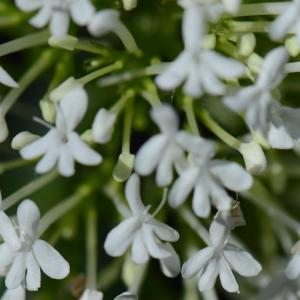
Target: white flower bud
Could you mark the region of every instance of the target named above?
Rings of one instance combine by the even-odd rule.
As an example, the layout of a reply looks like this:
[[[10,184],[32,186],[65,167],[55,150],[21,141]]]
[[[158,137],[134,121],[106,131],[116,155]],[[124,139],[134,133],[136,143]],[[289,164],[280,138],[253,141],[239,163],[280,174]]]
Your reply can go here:
[[[48,41],[49,46],[50,46],[54,48],[59,48],[68,50],[73,51],[78,41],[78,40],[76,37],[68,35],[64,35],[66,36],[51,36]]]
[[[137,0],[123,0],[123,5],[125,10],[129,11],[135,8],[136,8],[137,4]]]
[[[39,136],[31,133],[27,131],[25,131],[18,134],[14,137],[12,141],[11,146],[14,150],[20,150],[25,146],[33,142],[39,138],[40,138]]]
[[[42,99],[39,103],[40,108],[42,113],[43,119],[49,123],[53,124],[55,122],[56,114],[56,109],[54,103],[46,99]]]
[[[242,56],[247,57],[252,54],[255,48],[256,44],[256,39],[254,34],[252,33],[248,33],[240,36],[238,40],[237,47],[238,54]]]
[[[285,42],[285,46],[289,53],[292,57],[296,57],[300,52],[300,49],[297,37],[296,36],[292,36],[292,37],[287,38]]]
[[[113,174],[113,178],[118,182],[123,182],[127,180],[130,176],[132,172],[134,166],[135,156],[129,153],[121,153],[118,159],[118,161],[114,169]]]
[[[98,143],[103,144],[109,142],[111,138],[113,132],[114,126],[116,120],[116,116],[114,113],[107,110],[103,108],[101,108],[97,113],[92,126],[92,132],[94,141]]]
[[[67,93],[74,88],[79,85],[79,83],[74,77],[70,77],[61,84],[50,93],[50,99],[54,102],[59,102],[64,96]]]
[[[244,143],[240,146],[239,150],[243,157],[245,162],[246,168],[247,170],[253,174],[257,174],[261,173],[265,170],[267,163],[266,158],[263,151],[261,147],[257,142],[251,141],[252,142]]]
[[[0,113],[0,143],[5,141],[7,138],[9,133],[7,125],[5,118],[1,112]]]

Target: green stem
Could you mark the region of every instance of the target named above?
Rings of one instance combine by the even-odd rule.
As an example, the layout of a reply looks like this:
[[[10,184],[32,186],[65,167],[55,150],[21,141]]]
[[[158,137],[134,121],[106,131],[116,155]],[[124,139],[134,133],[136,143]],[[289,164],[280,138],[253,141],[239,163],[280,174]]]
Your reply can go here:
[[[163,192],[163,196],[161,201],[159,205],[153,213],[153,215],[152,213],[153,218],[158,214],[163,207],[167,201],[168,192],[168,188],[164,188]]]
[[[123,67],[123,63],[121,61],[117,61],[113,64],[95,71],[77,80],[80,82],[84,85],[95,79],[112,72],[120,69]]]
[[[72,195],[55,206],[51,209],[41,218],[38,230],[40,236],[54,223],[58,220],[64,215],[79,204],[83,199],[91,193],[91,189],[87,186],[82,186]]]
[[[143,282],[145,278],[146,274],[149,264],[149,262],[148,262],[143,265],[140,265],[139,268],[139,272],[137,272],[135,278],[132,282],[131,287],[130,285],[129,290],[132,294],[137,295],[138,295]]]
[[[41,73],[51,66],[53,62],[55,57],[55,53],[51,50],[46,50],[46,51],[41,54],[41,55],[31,68],[26,72],[19,82],[19,87],[11,90],[4,98],[2,102],[1,103],[1,109],[3,113],[3,115],[5,115],[15,103],[20,96],[33,81],[40,76]]]
[[[286,213],[282,208],[275,204],[276,200],[264,186],[260,182],[256,180],[251,190],[242,193],[243,197],[249,200],[259,207],[267,214],[273,219],[273,218],[277,220],[277,222],[281,222],[288,228],[292,230],[299,235],[300,233],[300,223]]]
[[[130,101],[130,102],[126,107],[125,113],[124,116],[124,123],[123,134],[122,149],[122,153],[130,153],[130,152],[131,132],[133,116],[133,108],[132,101]]]
[[[268,32],[271,22],[267,21],[229,21],[225,23],[227,24],[226,25],[231,32],[235,32],[240,33],[256,32],[261,33]]]
[[[37,160],[27,160],[19,159],[15,159],[13,160],[2,162],[0,162],[0,173],[1,175],[5,173],[7,171],[15,169],[35,162]]]
[[[125,94],[121,96],[121,97],[110,109],[110,111],[117,115],[122,111],[125,106],[125,105],[130,98],[131,100],[134,95],[134,91],[131,89],[129,90],[127,90]]]
[[[96,210],[90,207],[87,212],[86,225],[86,238],[87,268],[87,288],[94,290],[97,290],[97,215]]]
[[[25,36],[8,42],[1,45],[0,46],[0,57],[9,54],[16,52],[33,47],[47,44],[48,40],[50,36],[48,30],[43,31]]]
[[[6,210],[23,199],[32,194],[36,191],[40,189],[48,184],[55,179],[58,175],[59,174],[55,171],[40,177],[27,184],[14,193],[10,196],[4,199],[2,203],[2,210],[4,211]]]
[[[108,49],[102,48],[100,46],[96,45],[91,42],[88,41],[78,40],[79,41],[75,44],[74,49],[84,51],[89,53],[96,54],[104,56],[108,56],[110,52],[109,51]]]
[[[213,120],[207,111],[203,110],[201,110],[199,114],[200,117],[205,126],[209,129],[217,136],[226,144],[231,147],[237,150],[239,150],[240,146],[241,146],[242,142],[234,137],[229,133],[226,131],[218,124]]]
[[[195,116],[193,106],[194,101],[193,98],[186,96],[185,96],[183,100],[184,105],[184,109],[190,128],[191,129],[193,134],[197,135],[201,135],[200,134]]]
[[[276,15],[280,14],[289,6],[291,2],[290,1],[286,1],[286,2],[263,3],[247,4],[242,4],[240,7],[239,12],[235,15],[236,17],[247,16],[253,16],[272,15]]]

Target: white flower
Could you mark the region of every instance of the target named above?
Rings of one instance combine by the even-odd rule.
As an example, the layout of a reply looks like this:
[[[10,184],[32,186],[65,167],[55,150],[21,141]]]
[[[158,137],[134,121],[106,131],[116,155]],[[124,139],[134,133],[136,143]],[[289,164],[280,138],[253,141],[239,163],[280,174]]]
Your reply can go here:
[[[203,46],[203,39],[206,32],[205,25],[203,18],[203,11],[199,5],[188,6],[184,13],[182,28],[185,49],[156,79],[156,83],[161,89],[168,90],[173,90],[183,83],[184,92],[189,95],[196,98],[201,96],[206,92],[213,95],[221,95],[225,93],[226,87],[221,79],[235,79],[241,76],[245,73],[245,68],[241,63],[230,58],[225,57],[212,50],[205,49]]]
[[[52,128],[46,135],[21,149],[20,154],[25,159],[33,159],[43,155],[43,157],[36,166],[36,172],[41,173],[49,172],[57,163],[60,174],[64,176],[72,176],[74,173],[74,160],[85,165],[97,165],[102,161],[102,157],[96,152],[83,142],[79,135],[74,130],[83,118],[86,112],[88,103],[87,94],[83,87],[79,83],[65,93],[60,101],[57,105],[56,114],[56,127]]]
[[[54,279],[64,279],[69,273],[69,264],[55,249],[46,242],[38,238],[38,228],[40,217],[40,211],[33,201],[29,200],[24,200],[19,206],[17,212],[17,221],[15,225],[4,212],[0,211],[0,233],[4,241],[0,246],[0,268],[8,268],[5,280],[5,284],[8,289],[17,289],[22,283],[27,290],[34,291],[39,289],[41,284],[41,270],[50,277]]]
[[[103,108],[101,108],[97,113],[92,126],[92,130],[93,140],[98,143],[103,144],[108,142],[112,139],[111,138],[116,120],[116,114],[107,110]]]
[[[231,207],[232,199],[225,190],[228,189],[237,192],[246,190],[251,187],[253,180],[251,175],[242,168],[239,164],[223,160],[212,159],[215,153],[214,145],[210,142],[196,136],[191,137],[189,134],[183,132],[178,135],[178,140],[191,154],[192,161],[188,167],[180,172],[179,176],[175,181],[169,193],[169,202],[172,207],[179,207],[188,197],[193,190],[193,209],[196,215],[200,217],[206,217],[210,214],[211,206],[211,201],[220,211],[228,211]]]
[[[293,280],[300,276],[300,241],[298,241],[293,247],[291,253],[292,251],[293,256],[292,258],[288,264],[286,270],[286,275],[289,279]]]
[[[226,105],[236,112],[244,112],[246,122],[252,131],[260,133],[268,142],[272,148],[287,149],[292,148],[300,137],[300,110],[282,106],[273,98],[272,92],[279,84],[285,75],[284,68],[288,59],[288,53],[284,47],[279,47],[267,54],[263,64],[258,78],[255,84],[251,86],[242,89],[234,95],[225,97],[224,101]]]
[[[18,87],[18,85],[12,77],[0,66],[0,83],[1,83],[7,86],[14,88]]]
[[[23,286],[21,285],[16,288],[12,289],[7,289],[3,295],[2,294],[1,300],[25,300],[25,290]]]
[[[80,298],[80,300],[102,300],[103,298],[103,293],[95,290],[89,289],[85,289],[83,294]]]
[[[30,19],[30,24],[37,28],[41,28],[45,26],[50,22],[50,30],[53,35],[58,36],[62,36],[68,33],[69,23],[70,16],[77,25],[83,26],[87,25],[90,20],[95,13],[95,9],[90,0],[22,0],[15,0],[16,4],[18,8],[24,11],[29,12],[39,10],[36,16]]]
[[[140,178],[134,173],[127,182],[125,192],[131,212],[130,216],[122,222],[109,233],[105,241],[104,248],[108,254],[115,257],[122,256],[131,245],[131,257],[134,263],[139,264],[143,264],[147,262],[151,256],[160,260],[173,257],[173,249],[170,251],[171,244],[161,242],[174,242],[179,239],[179,235],[177,231],[161,222],[157,220],[148,212],[150,207],[145,207],[140,198]]]
[[[130,292],[125,292],[121,294],[114,298],[114,300],[138,300],[138,297],[134,294],[133,294]]]
[[[299,45],[300,43],[300,23],[299,19],[300,15],[300,1],[298,0],[293,0],[295,1],[290,1],[289,5],[283,13],[274,21],[270,27],[269,33],[270,37],[274,40],[280,40],[284,38],[287,34],[291,32],[295,32]]]
[[[160,129],[161,133],[153,136],[140,148],[136,155],[135,166],[135,171],[142,176],[150,175],[156,167],[156,183],[160,186],[165,186],[171,183],[173,176],[173,167],[179,168],[179,166],[184,159],[184,153],[181,147],[176,140],[176,136],[178,132],[179,121],[173,108],[169,105],[163,104],[164,105],[159,105],[153,108],[151,112],[151,117]]]
[[[120,39],[124,45],[126,49],[130,52],[136,53],[140,51],[139,50],[134,39],[132,35],[125,25],[122,22],[120,18],[120,14],[117,10],[111,9],[103,9],[95,14],[91,19],[88,25],[88,30],[93,36],[99,37],[111,32],[117,35]]]
[[[190,278],[195,276],[199,276],[198,287],[201,293],[210,290],[214,287],[217,277],[220,276],[220,280],[223,288],[229,292],[239,292],[239,288],[232,271],[233,270],[243,276],[248,277],[256,276],[261,270],[260,264],[246,251],[228,242],[229,234],[229,228],[218,218],[212,222],[209,231],[210,241],[210,245],[193,255],[182,267],[182,276],[185,278]]]

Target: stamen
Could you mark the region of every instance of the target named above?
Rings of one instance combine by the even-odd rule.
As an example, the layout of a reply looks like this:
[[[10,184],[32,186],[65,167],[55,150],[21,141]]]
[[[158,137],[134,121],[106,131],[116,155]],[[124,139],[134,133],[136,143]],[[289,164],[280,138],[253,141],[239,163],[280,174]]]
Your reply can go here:
[[[53,129],[55,127],[53,126],[47,122],[38,117],[34,116],[33,119],[34,121],[44,126],[49,129]]]

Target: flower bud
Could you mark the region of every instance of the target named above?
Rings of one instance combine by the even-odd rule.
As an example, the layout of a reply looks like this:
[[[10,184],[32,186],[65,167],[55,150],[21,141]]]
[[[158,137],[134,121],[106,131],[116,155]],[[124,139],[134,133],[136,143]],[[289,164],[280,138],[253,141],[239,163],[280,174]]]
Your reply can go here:
[[[58,102],[63,98],[65,94],[69,92],[70,90],[79,85],[79,82],[73,77],[71,77],[67,79],[61,84],[51,92],[49,98],[54,102]]]
[[[252,33],[248,33],[240,36],[238,40],[237,47],[238,54],[242,56],[247,57],[252,54],[255,48],[256,44],[256,39],[254,34]]]
[[[7,138],[9,133],[7,125],[5,118],[6,117],[1,114],[3,113],[0,113],[0,143],[5,141]]]
[[[42,99],[39,103],[40,108],[42,113],[43,119],[49,123],[53,124],[55,122],[56,114],[56,109],[54,103],[50,101],[47,99]]]
[[[123,5],[125,10],[129,11],[135,8],[136,8],[137,4],[137,0],[123,0]]]
[[[293,36],[288,38],[287,38],[285,42],[285,46],[288,51],[288,53],[291,55],[289,56],[296,57],[300,52],[300,48],[299,46],[297,37]]]
[[[123,152],[125,153],[121,153],[118,159],[118,161],[114,169],[113,174],[113,178],[118,182],[123,182],[127,180],[131,174],[133,169],[134,165],[135,156],[129,153],[127,153]]]
[[[11,146],[14,150],[20,150],[25,146],[33,142],[39,138],[40,138],[39,136],[31,133],[27,131],[25,131],[18,134],[14,137],[12,141]]]
[[[114,126],[116,119],[116,115],[113,113],[103,108],[101,108],[97,113],[92,126],[92,133],[94,141],[98,143],[103,144],[109,142],[111,138],[113,132]]]
[[[76,37],[68,35],[64,35],[66,36],[51,36],[48,41],[49,46],[50,46],[54,48],[59,48],[68,50],[73,51],[78,41],[78,40]]]
[[[136,300],[139,298],[134,294],[132,294],[132,293],[128,291],[129,292],[125,292],[119,295],[115,298],[113,299],[116,300]]]
[[[258,174],[262,173],[265,169],[267,164],[266,158],[263,151],[261,147],[257,142],[251,141],[252,142],[244,143],[240,146],[239,151],[242,155],[244,159],[246,167],[246,168],[250,173],[254,174]]]

